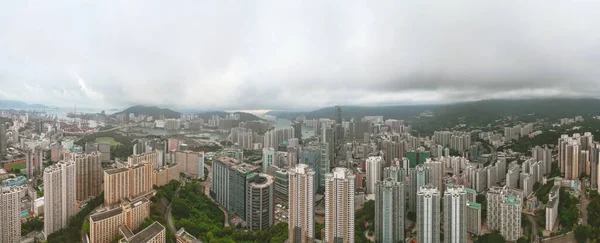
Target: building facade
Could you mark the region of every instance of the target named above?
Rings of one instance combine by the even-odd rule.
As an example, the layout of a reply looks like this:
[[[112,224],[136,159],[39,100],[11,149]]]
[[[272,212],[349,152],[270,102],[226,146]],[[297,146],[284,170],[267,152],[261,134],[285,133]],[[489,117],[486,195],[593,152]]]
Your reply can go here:
[[[325,175],[325,234],[324,241],[327,243],[339,242],[344,243],[354,243],[355,206],[354,201],[355,192],[354,183],[355,177],[350,170],[346,168],[336,167],[332,172]]]
[[[46,237],[60,229],[66,227],[70,217],[76,215],[76,208],[75,204],[76,200],[76,166],[74,161],[69,160],[67,161],[61,161],[45,168],[43,181],[44,185],[44,196],[45,200],[44,207],[44,233]]]
[[[440,194],[436,187],[430,186],[425,186],[420,188],[417,194],[417,210],[416,214],[417,218],[416,224],[417,230],[417,242],[422,243],[440,243]]]
[[[0,208],[0,242],[13,243],[19,243],[21,238],[21,232],[20,209],[21,204],[20,195],[22,189],[19,187],[0,187],[0,205],[3,205]]]
[[[289,171],[289,202],[288,239],[290,243],[295,243],[314,242],[315,229],[314,228],[315,221],[314,216],[314,193],[315,173],[307,164],[299,164]]]
[[[405,197],[404,184],[389,177],[381,181],[376,184],[375,203],[375,235],[377,242],[404,242],[404,227]]]
[[[260,173],[255,178],[248,186],[246,193],[246,220],[250,230],[265,230],[273,225],[274,217],[274,177],[268,174]]]
[[[445,191],[443,200],[444,208],[444,242],[449,243],[459,243],[467,241],[467,203],[467,194],[463,186],[454,186],[449,188]]]
[[[101,165],[100,156],[99,152],[95,151],[87,154],[76,154],[74,157],[76,168],[76,200],[81,201],[85,201],[91,198],[99,195],[102,191],[102,177],[103,175]]]

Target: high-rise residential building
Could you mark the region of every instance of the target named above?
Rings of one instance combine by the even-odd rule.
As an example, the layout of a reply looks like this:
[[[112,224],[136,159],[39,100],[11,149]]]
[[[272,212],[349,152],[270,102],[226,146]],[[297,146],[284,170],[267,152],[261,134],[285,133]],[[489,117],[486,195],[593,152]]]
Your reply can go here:
[[[19,195],[22,189],[18,187],[0,187],[0,205],[2,205],[0,208],[0,242],[13,243],[19,243],[21,238],[21,226],[20,215],[21,211],[20,209],[21,201]]]
[[[76,166],[74,161],[69,160],[67,161],[61,161],[45,168],[43,177],[44,187],[44,196],[45,200],[44,205],[44,233],[46,237],[60,229],[66,227],[70,217],[76,215],[76,208],[75,204],[76,200]]]
[[[294,138],[297,138],[299,143],[302,144],[302,123],[300,122],[294,122],[293,121],[292,126],[294,129]]]
[[[597,191],[600,187],[600,172],[599,168],[600,162],[600,143],[595,142],[591,147],[590,154],[590,170],[591,188]]]
[[[128,198],[136,198],[149,192],[152,190],[153,180],[153,174],[152,163],[141,163],[134,166],[130,166],[123,168],[112,169],[104,171],[104,205],[112,205],[118,203],[123,199]]]
[[[571,138],[567,135],[561,135],[558,141],[558,163],[562,173],[564,173],[565,179],[574,179],[578,178],[580,174],[580,170],[579,166],[580,158],[582,147],[580,135],[576,133]]]
[[[315,172],[307,164],[298,164],[289,171],[289,212],[288,229],[289,243],[296,243],[313,242],[315,233],[314,225],[315,221],[314,216],[314,194]]]
[[[449,187],[445,192],[443,201],[444,207],[444,242],[449,243],[459,243],[467,241],[467,220],[468,216],[467,209],[467,200],[465,188],[462,186]]]
[[[406,182],[407,172],[409,171],[401,167],[401,165],[395,165],[393,166],[387,167],[383,169],[383,178],[391,178],[395,181],[396,181],[404,183]]]
[[[473,201],[469,201],[467,204],[467,219],[466,217],[467,225],[467,232],[468,232],[475,235],[480,235],[481,233],[482,218],[481,215],[482,210],[481,208],[481,204],[477,203]]]
[[[273,165],[274,158],[275,154],[275,150],[274,149],[270,147],[271,148],[263,148],[262,153],[263,153],[262,170],[263,173],[267,173],[270,166]]]
[[[328,243],[338,242],[347,243],[354,243],[355,218],[355,208],[354,198],[355,190],[354,185],[355,177],[348,168],[335,167],[332,172],[325,175],[325,234],[324,241]]]
[[[322,144],[327,144],[326,148],[327,150],[328,160],[329,158],[330,163],[335,161],[335,147],[336,143],[335,136],[335,129],[331,127],[327,126],[322,128],[321,143]]]
[[[329,173],[329,166],[328,161],[323,162],[327,165],[322,166],[321,155],[321,149],[318,147],[309,146],[302,149],[299,163],[303,164],[307,164],[315,173],[315,178],[314,189],[315,193],[318,189],[324,188],[325,174]],[[321,173],[323,168],[327,168],[327,173]]]
[[[358,121],[354,123],[354,125],[353,138],[357,140],[362,140],[364,141],[365,134],[369,134],[371,133],[373,129],[372,124],[370,121]]]
[[[26,172],[28,178],[32,178],[37,175],[40,175],[44,172],[42,171],[43,165],[43,152],[42,148],[38,146],[39,147],[25,149],[26,161]]]
[[[545,229],[548,231],[553,231],[555,226],[556,226],[556,222],[558,214],[559,195],[560,185],[554,185],[550,192],[548,196],[549,198],[547,205],[546,203],[545,225]]]
[[[530,194],[533,193],[533,189],[534,181],[530,173],[521,173],[520,176],[520,180],[519,184],[520,188],[523,192],[523,198],[525,198],[529,197]]]
[[[204,152],[198,152],[186,150],[184,151],[175,151],[175,163],[183,165],[183,171],[186,175],[190,175],[199,178],[204,178]],[[158,153],[152,152],[156,154]]]
[[[213,160],[212,188],[211,189],[215,196],[216,202],[228,210],[230,214],[234,214],[246,221],[247,197],[247,190],[249,190],[249,184],[254,181],[261,169],[261,167],[255,165],[243,163],[236,159],[229,157],[220,157]]]
[[[366,159],[366,177],[367,181],[366,186],[366,193],[369,194],[375,194],[376,184],[378,182],[381,180],[381,175],[383,158],[380,156],[372,156]]]
[[[7,141],[8,143],[7,136],[6,125],[7,124],[3,123],[1,124],[0,125],[0,157],[2,157],[6,155],[7,153]]]
[[[111,147],[110,143],[105,141],[102,141],[98,143],[98,150],[100,153],[100,161],[104,163],[110,162],[111,158],[111,152],[110,154]]]
[[[408,170],[408,199],[408,212],[417,212],[417,194],[420,188],[425,186],[430,183],[431,173],[431,169],[426,167],[423,165],[417,165],[417,166]]]
[[[438,189],[430,185],[419,188],[417,195],[417,209],[416,213],[417,219],[416,223],[417,231],[417,242],[422,243],[440,243],[440,194]]]
[[[497,231],[508,241],[516,241],[520,236],[521,224],[522,198],[523,192],[517,189],[511,189],[504,187],[491,187],[486,196],[488,206],[487,213],[488,231]]]
[[[246,221],[250,230],[265,230],[273,225],[274,217],[274,178],[270,175],[261,173],[256,176],[252,182],[248,184],[248,188],[246,191]]]
[[[404,242],[404,225],[405,197],[404,184],[389,177],[381,181],[377,182],[376,186],[375,201],[375,235],[377,242]]]
[[[506,177],[507,168],[506,165],[506,160],[497,160],[496,164],[495,165],[497,168],[497,181],[500,182],[505,181]]]
[[[494,186],[498,183],[498,169],[496,165],[492,166],[490,165],[484,168],[488,169],[487,170],[487,184],[486,188],[488,188]]]
[[[274,195],[276,199],[286,205],[288,204],[289,194],[289,173],[287,169],[283,169],[279,168],[278,169],[274,171],[273,175],[274,179]]]
[[[545,165],[545,170],[544,174],[550,174],[551,170],[552,158],[552,150],[546,146],[544,147],[537,146],[533,148],[532,149],[532,157],[534,161],[542,161]]]
[[[428,158],[427,159],[424,164],[426,168],[429,168],[431,172],[430,175],[430,184],[431,184],[440,190],[440,194],[444,194],[443,186],[443,182],[442,179],[444,175],[444,167],[445,167],[441,161],[434,161]]]
[[[132,200],[126,200],[118,206],[102,211],[90,215],[90,242],[99,243],[107,243],[112,242],[119,235],[119,228],[124,227],[131,229],[138,229],[145,219],[150,216],[150,201],[143,197]]]
[[[271,148],[276,148],[283,143],[286,142],[295,137],[294,130],[294,128],[290,126],[291,127],[281,128],[277,128],[267,132],[264,134],[263,147],[266,148],[273,147]]]
[[[99,195],[102,191],[102,179],[103,175],[101,166],[100,155],[101,154],[97,151],[86,154],[78,154],[74,155],[75,162],[76,168],[76,200],[81,201],[85,201],[91,198]]]

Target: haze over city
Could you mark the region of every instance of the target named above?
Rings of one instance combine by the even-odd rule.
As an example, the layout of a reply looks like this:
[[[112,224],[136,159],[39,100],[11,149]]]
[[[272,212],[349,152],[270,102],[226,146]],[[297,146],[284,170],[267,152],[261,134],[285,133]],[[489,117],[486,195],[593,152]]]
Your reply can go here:
[[[597,97],[600,51],[596,48],[600,35],[597,24],[600,20],[595,11],[600,5],[597,1],[327,1],[214,1],[179,1],[175,3],[160,1],[59,1],[12,1],[1,4],[0,17],[0,98],[65,107],[78,103],[81,107],[122,108],[132,105],[157,105],[175,108],[256,109],[283,109],[306,110],[335,105],[381,105],[439,103],[496,98],[545,97]]]

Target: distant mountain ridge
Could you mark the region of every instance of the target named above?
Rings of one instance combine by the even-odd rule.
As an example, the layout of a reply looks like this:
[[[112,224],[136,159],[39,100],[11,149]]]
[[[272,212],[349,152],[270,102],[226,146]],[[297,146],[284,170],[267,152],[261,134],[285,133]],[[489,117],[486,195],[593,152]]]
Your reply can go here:
[[[40,104],[29,104],[21,101],[9,100],[0,100],[0,109],[46,109],[50,107]]]
[[[359,119],[365,116],[381,115],[386,119],[410,119],[418,116],[425,111],[431,111],[436,119],[450,117],[463,117],[468,121],[472,119],[486,118],[482,120],[489,121],[505,116],[532,114],[547,118],[556,119],[569,117],[573,117],[579,115],[600,115],[600,99],[590,99],[592,98],[580,99],[557,98],[553,99],[501,99],[464,102],[448,104],[420,105],[376,106],[371,107],[367,106],[341,106],[342,110],[342,115],[345,120],[352,118]],[[304,116],[308,119],[323,118],[327,118],[334,119],[334,107],[327,107],[318,110],[303,112],[269,111],[267,115],[293,119],[299,116]]]
[[[155,119],[163,115],[164,115],[165,118],[179,118],[181,113],[178,112],[167,108],[160,108],[156,106],[149,106],[137,105],[128,108],[122,111],[115,113],[114,114],[114,115],[125,114],[130,114],[132,113],[136,115],[148,115],[154,117]]]

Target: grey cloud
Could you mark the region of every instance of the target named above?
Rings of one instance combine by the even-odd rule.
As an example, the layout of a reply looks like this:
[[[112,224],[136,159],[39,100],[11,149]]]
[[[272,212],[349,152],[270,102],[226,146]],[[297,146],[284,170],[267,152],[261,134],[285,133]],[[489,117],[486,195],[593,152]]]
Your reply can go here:
[[[546,96],[597,97],[600,55],[598,24],[600,19],[595,12],[600,6],[597,1],[485,1],[465,0],[451,1],[189,1],[86,1],[60,0],[51,2],[15,1],[4,3],[0,9],[0,98],[12,98],[61,106],[122,107],[135,104],[230,109],[307,109],[336,104],[363,105],[433,103],[492,98],[542,97]]]

